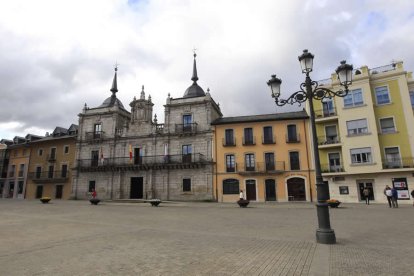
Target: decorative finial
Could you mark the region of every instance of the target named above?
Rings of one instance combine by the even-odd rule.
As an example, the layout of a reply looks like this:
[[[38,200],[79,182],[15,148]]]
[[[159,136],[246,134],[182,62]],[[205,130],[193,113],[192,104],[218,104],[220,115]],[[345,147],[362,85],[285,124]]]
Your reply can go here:
[[[196,83],[198,79],[197,73],[196,62],[196,56],[197,56],[195,51],[198,50],[194,48],[193,51],[194,55],[193,53],[194,58],[193,67],[193,74],[191,80],[195,81],[193,82]]]
[[[144,89],[144,85],[142,85],[142,89],[140,97],[141,100],[145,100],[145,94]]]
[[[112,96],[116,97],[115,96],[115,95],[118,91],[117,86],[117,75],[118,65],[120,64],[116,63],[115,66],[115,72],[113,81],[112,86],[113,87],[109,90],[112,92]]]
[[[151,95],[148,96],[148,101],[151,102]]]
[[[168,93],[168,98],[170,98],[170,93]]]
[[[134,96],[133,100],[136,101],[136,96]]]
[[[157,115],[155,113],[154,118],[154,123],[157,124]]]

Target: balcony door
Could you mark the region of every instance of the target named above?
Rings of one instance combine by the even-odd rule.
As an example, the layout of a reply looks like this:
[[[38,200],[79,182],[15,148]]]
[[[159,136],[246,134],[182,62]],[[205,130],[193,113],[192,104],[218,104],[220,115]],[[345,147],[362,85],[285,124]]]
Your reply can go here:
[[[134,163],[135,165],[142,164],[142,149],[140,148],[134,148]]]
[[[335,114],[333,99],[325,98],[324,98],[322,102],[323,108],[323,113],[324,117],[331,116]]]
[[[183,145],[182,148],[182,162],[185,163],[191,163],[192,151],[192,145]]]
[[[186,114],[184,115],[183,116],[183,131],[191,131],[192,123],[192,115],[190,114]]]
[[[338,137],[336,125],[332,125],[328,126],[325,126],[326,141],[328,144],[337,143],[338,141]]]
[[[338,172],[342,171],[341,167],[340,154],[338,153],[330,153],[328,154],[329,164],[329,171],[332,172]]]
[[[276,201],[276,189],[275,180],[273,179],[266,179],[265,181],[266,197],[266,201]]]
[[[254,180],[246,180],[246,198],[247,200],[251,200],[255,201],[256,199],[256,181]]]
[[[288,125],[287,127],[288,137],[288,141],[290,142],[294,142],[298,141],[296,125]]]
[[[265,163],[266,171],[274,171],[275,169],[274,153],[265,153]]]
[[[94,150],[92,151],[91,152],[91,166],[98,166],[99,155],[99,151],[98,150]]]

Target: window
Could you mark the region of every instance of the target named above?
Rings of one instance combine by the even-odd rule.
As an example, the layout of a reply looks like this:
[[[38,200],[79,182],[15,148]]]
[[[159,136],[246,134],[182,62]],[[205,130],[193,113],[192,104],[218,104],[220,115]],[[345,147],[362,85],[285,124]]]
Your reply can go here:
[[[49,160],[56,160],[56,148],[52,148],[50,149]]]
[[[244,131],[244,145],[254,145],[253,129],[251,128],[245,128]]]
[[[95,187],[95,183],[96,185],[95,181],[89,181],[88,193],[89,192],[93,192],[96,188]]]
[[[399,168],[401,165],[401,160],[400,156],[399,149],[398,147],[390,147],[385,149],[386,167],[391,168]]]
[[[339,193],[342,195],[348,195],[349,193],[349,191],[348,186],[339,186]]]
[[[226,155],[226,172],[235,172],[235,156],[233,155]]]
[[[183,116],[183,131],[191,131],[192,125],[192,115],[190,114],[186,114],[184,115]]]
[[[299,152],[293,151],[291,152],[289,152],[290,164],[291,170],[300,170],[300,163],[299,156]]]
[[[64,146],[64,154],[68,154],[69,152],[69,146]]]
[[[326,143],[329,144],[336,143],[338,142],[338,138],[336,126],[334,125],[330,125],[332,126],[325,126]]]
[[[409,92],[411,103],[412,108],[414,109],[414,91],[411,91]]]
[[[367,122],[367,120],[365,119],[360,119],[358,120],[346,121],[347,127],[348,135],[355,135],[364,134],[368,133]]]
[[[91,166],[95,167],[98,166],[99,155],[99,151],[98,150],[95,150],[91,151]]]
[[[383,118],[379,120],[380,122],[381,133],[392,133],[396,132],[393,118],[391,117],[389,118]]]
[[[94,138],[97,139],[101,138],[102,132],[102,124],[98,123],[100,124],[95,124],[94,127]]]
[[[390,103],[390,100],[388,88],[387,86],[383,86],[379,87],[376,87],[375,90],[376,97],[377,103],[378,105]]]
[[[63,166],[62,164],[61,176],[62,178],[66,178],[67,176],[67,169],[68,167],[65,163]]]
[[[274,171],[275,169],[274,153],[265,153],[265,163],[266,171]]]
[[[234,133],[233,129],[226,129],[225,132],[225,145],[229,146],[230,145],[235,145],[234,134]]]
[[[358,106],[363,104],[362,89],[356,89],[348,92],[347,96],[344,97],[344,107],[351,107]]]
[[[182,159],[183,163],[189,163],[191,162],[192,150],[192,145],[183,145],[182,148]]]
[[[342,171],[341,166],[340,158],[340,154],[338,153],[330,153],[328,154],[329,164],[329,172],[338,172]]]
[[[16,171],[15,166],[16,165],[12,165],[9,173],[9,177],[14,177],[15,173],[15,169]]]
[[[326,117],[335,115],[335,111],[334,107],[333,100],[332,98],[325,98],[322,100],[323,112],[323,116]]]
[[[23,191],[24,181],[18,181],[18,194],[23,194]]]
[[[351,160],[352,164],[365,163],[372,163],[371,148],[355,148],[357,149],[352,149],[350,150],[351,156]]]
[[[227,180],[223,180],[223,194],[239,194],[240,191],[239,186],[239,181],[236,179],[225,179]]]
[[[18,175],[18,177],[23,177],[24,176],[25,164],[20,164]]]
[[[36,166],[36,172],[35,176],[37,179],[41,177],[41,175],[42,167],[38,166],[37,168]]]
[[[48,174],[48,178],[53,178],[54,176],[54,166],[52,165],[50,166],[49,167]]]
[[[183,192],[191,192],[191,179],[189,178],[184,178],[183,181]]]
[[[273,144],[274,142],[272,128],[271,126],[267,126],[263,128],[263,144]]]
[[[43,149],[39,149],[38,152],[38,156],[42,156],[43,154]]]
[[[298,137],[296,127],[296,125],[288,125],[287,128],[288,133],[287,134],[287,141],[290,142],[298,142]]]
[[[254,154],[246,154],[245,157],[245,170],[248,171],[255,171],[255,159]]]

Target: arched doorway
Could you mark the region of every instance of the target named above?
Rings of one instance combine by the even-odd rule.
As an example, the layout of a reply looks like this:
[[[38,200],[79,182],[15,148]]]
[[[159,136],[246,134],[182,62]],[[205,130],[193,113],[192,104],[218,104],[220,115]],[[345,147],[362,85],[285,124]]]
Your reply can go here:
[[[305,180],[301,178],[297,177],[294,177],[287,180],[288,200],[289,201],[306,201],[306,195]]]
[[[275,180],[273,179],[266,179],[265,182],[266,200],[267,201],[276,201],[276,189]]]

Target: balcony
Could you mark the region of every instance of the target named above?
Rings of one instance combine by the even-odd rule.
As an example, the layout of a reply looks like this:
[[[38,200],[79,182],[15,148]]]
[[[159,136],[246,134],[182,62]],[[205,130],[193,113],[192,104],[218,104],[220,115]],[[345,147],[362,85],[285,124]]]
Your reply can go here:
[[[46,160],[50,162],[55,162],[56,160],[56,154],[49,154],[46,156]]]
[[[183,135],[192,135],[196,133],[197,133],[197,123],[188,123],[186,124],[176,124],[175,127],[175,133]]]
[[[254,164],[240,163],[236,164],[237,172],[240,174],[279,174],[284,172],[285,170],[285,162],[283,161],[278,161],[274,162],[257,162]]]
[[[318,147],[321,148],[327,148],[340,147],[341,145],[340,137],[336,136],[327,136],[329,137],[324,136],[320,136],[319,138],[318,136]]]
[[[318,122],[324,122],[334,120],[336,120],[338,117],[337,113],[336,108],[332,108],[330,109],[325,109],[315,110],[315,121]]]
[[[151,156],[141,156],[137,158],[130,159],[129,157],[105,158],[100,160],[98,159],[84,159],[78,160],[78,168],[82,171],[101,171],[124,170],[139,170],[162,169],[186,169],[203,167],[207,164],[211,164],[212,160],[207,159],[203,154],[197,153],[192,154],[167,155]]]
[[[392,159],[383,159],[382,162],[383,165],[383,169],[397,169],[410,168],[414,168],[414,158],[394,158]]]
[[[101,131],[96,131],[94,132],[86,132],[86,134],[85,138],[87,142],[101,142],[106,136],[105,132]]]
[[[243,137],[243,145],[247,146],[250,145],[254,145],[256,144],[255,140],[255,136],[251,137]]]
[[[262,144],[276,144],[275,137],[273,136],[269,137],[265,136],[262,136]]]
[[[342,165],[332,165],[334,166],[327,164],[321,164],[321,172],[324,173],[332,173],[345,172],[345,171]]]
[[[222,141],[224,147],[236,146],[236,138],[232,137],[234,138],[223,138]]]
[[[286,134],[286,143],[300,143],[300,135],[298,134],[294,135],[290,135]]]
[[[38,183],[63,183],[67,181],[68,179],[69,172],[67,171],[46,171],[42,172],[31,172],[28,174],[28,178],[32,180],[33,182]]]

